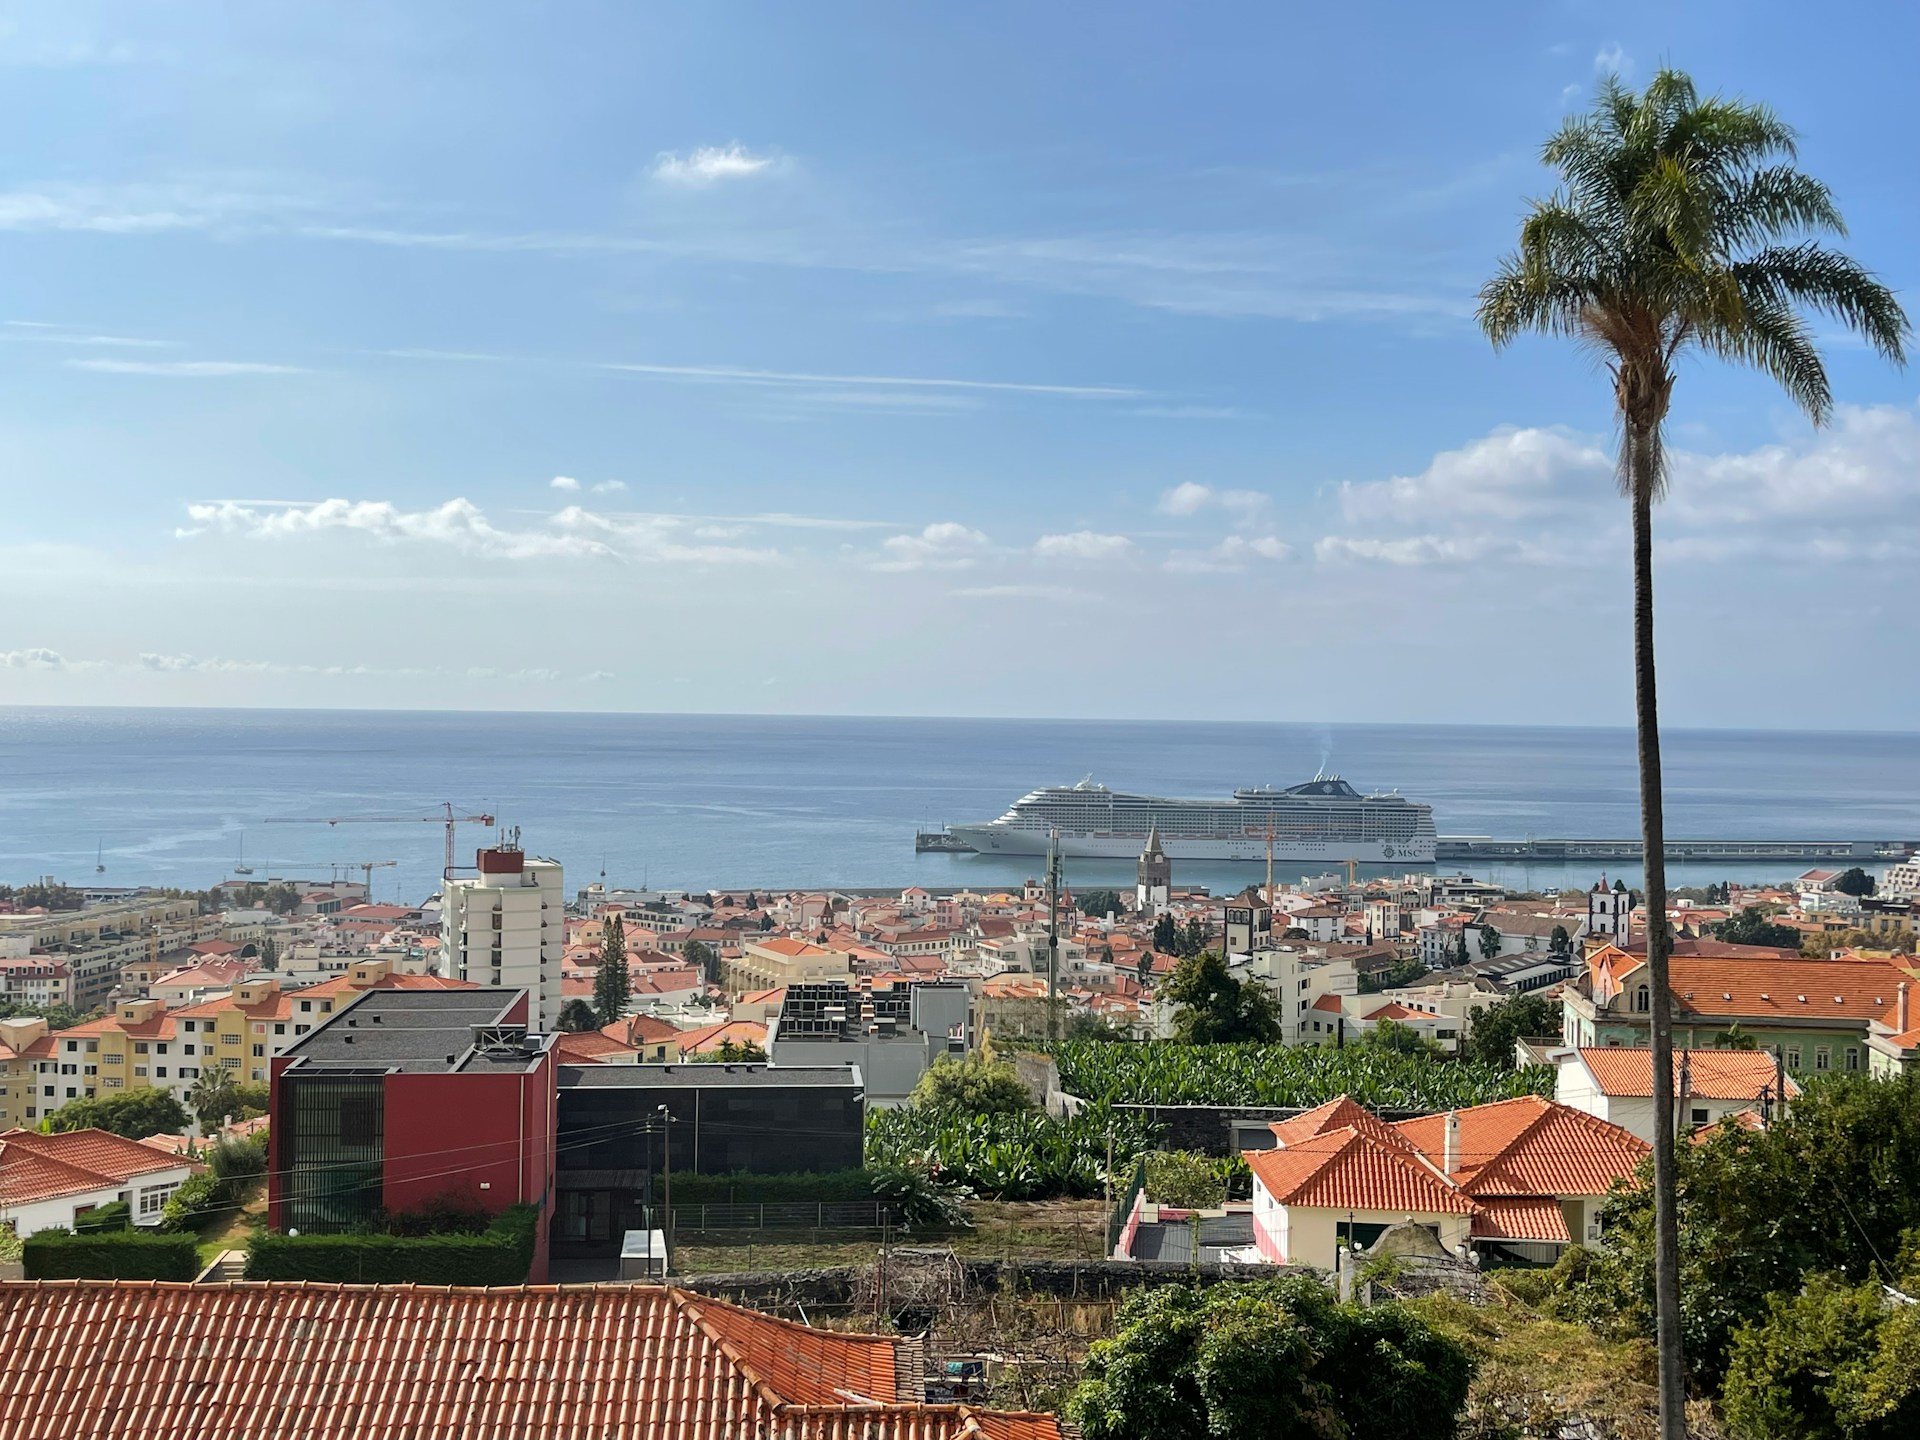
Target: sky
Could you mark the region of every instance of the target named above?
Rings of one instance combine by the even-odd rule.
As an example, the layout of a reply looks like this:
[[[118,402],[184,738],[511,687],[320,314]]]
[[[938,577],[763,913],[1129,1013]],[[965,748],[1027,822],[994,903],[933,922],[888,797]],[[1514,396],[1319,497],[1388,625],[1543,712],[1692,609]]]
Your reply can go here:
[[[420,1],[385,6],[0,0],[0,627],[0,703],[1057,716],[1615,724],[1631,718],[1627,517],[1611,482],[1610,383],[1592,356],[1545,339],[1494,352],[1473,326],[1474,294],[1550,182],[1538,146],[1609,72],[1637,85],[1662,63],[1779,110],[1849,219],[1848,250],[1913,302],[1920,229],[1907,100],[1920,10],[1846,5],[1850,23],[1815,27],[1781,0],[1435,5],[719,3]],[[1920,683],[1906,578],[1920,543],[1920,383],[1822,322],[1838,411],[1818,432],[1761,378],[1695,359],[1681,369],[1673,407],[1674,494],[1657,513],[1663,713],[1681,726],[1909,729]]]

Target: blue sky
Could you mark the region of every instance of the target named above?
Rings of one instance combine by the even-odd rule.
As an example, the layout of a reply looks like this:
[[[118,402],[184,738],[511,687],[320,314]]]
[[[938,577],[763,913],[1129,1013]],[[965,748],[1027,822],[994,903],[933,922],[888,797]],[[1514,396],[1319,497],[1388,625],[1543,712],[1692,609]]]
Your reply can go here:
[[[490,3],[0,4],[0,702],[1143,716],[1617,723],[1630,713],[1624,516],[1609,487],[1609,388],[1590,357],[1544,341],[1495,355],[1471,327],[1472,295],[1547,179],[1537,145],[1610,67],[1636,82],[1664,59],[1782,111],[1852,222],[1851,251],[1907,294],[1920,241],[1905,93],[1920,26],[1910,7],[1861,8],[1828,27],[1783,4],[1415,6]],[[1905,578],[1920,538],[1920,382],[1835,337],[1836,424],[1818,434],[1757,377],[1690,364],[1675,396],[1676,497],[1661,512],[1663,702],[1679,724],[1908,728],[1919,682]],[[1882,656],[1869,686],[1817,680],[1838,636]]]

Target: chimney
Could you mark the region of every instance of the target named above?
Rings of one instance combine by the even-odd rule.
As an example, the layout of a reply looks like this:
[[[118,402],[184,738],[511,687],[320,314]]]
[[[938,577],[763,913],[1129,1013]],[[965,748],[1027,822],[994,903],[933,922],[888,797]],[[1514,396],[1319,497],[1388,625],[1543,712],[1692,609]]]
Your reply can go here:
[[[1903,980],[1896,984],[1896,1033],[1904,1034],[1910,1028],[1909,1015],[1909,983]]]
[[[1457,1111],[1450,1110],[1447,1114],[1445,1123],[1442,1171],[1450,1178],[1458,1168],[1459,1154],[1460,1123]]]

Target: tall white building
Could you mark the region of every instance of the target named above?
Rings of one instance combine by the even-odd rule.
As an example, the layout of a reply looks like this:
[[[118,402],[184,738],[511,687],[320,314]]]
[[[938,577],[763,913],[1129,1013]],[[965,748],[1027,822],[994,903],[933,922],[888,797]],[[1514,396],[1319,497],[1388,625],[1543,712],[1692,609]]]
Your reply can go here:
[[[527,857],[520,848],[516,830],[511,839],[476,853],[477,875],[446,879],[442,911],[442,944],[446,959],[445,974],[481,985],[528,989],[534,1025],[543,1032],[554,1029],[560,1007],[560,975],[565,943],[563,867],[558,861]]]

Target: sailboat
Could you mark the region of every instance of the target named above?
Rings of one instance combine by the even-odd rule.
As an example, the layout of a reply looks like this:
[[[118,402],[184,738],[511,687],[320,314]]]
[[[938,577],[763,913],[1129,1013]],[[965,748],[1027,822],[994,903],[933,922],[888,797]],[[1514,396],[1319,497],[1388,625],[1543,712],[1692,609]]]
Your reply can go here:
[[[97,841],[96,863],[95,874],[104,874],[106,869],[103,856],[103,841]]]
[[[253,869],[246,865],[244,858],[244,832],[242,832],[239,841],[239,852],[234,871],[235,875],[249,876],[254,873]]]

